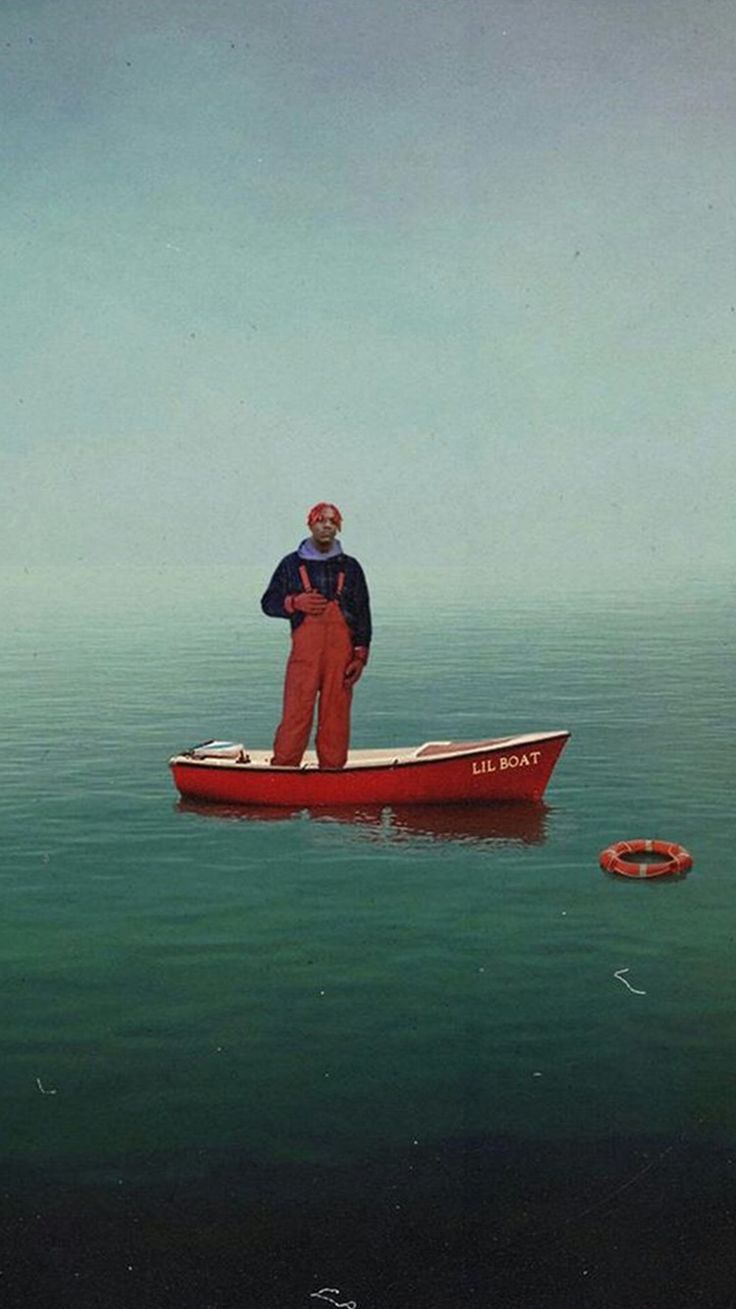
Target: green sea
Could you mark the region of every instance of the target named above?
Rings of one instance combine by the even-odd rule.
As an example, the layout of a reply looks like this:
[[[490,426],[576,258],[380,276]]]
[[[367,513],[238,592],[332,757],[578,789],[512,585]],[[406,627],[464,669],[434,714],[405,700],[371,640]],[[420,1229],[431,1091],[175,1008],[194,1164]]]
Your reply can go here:
[[[734,979],[734,609],[725,587],[645,584],[633,591],[519,593],[442,574],[372,573],[375,647],[354,701],[353,745],[371,747],[567,728],[572,733],[541,806],[271,813],[197,806],[179,801],[166,768],[169,755],[213,736],[268,748],[279,713],[288,626],[262,617],[257,601],[266,579],[251,569],[99,569],[6,570],[0,577],[0,742],[2,1128],[0,1304],[7,1309],[305,1309],[330,1303],[362,1309],[644,1309],[736,1305],[736,1014]],[[635,881],[602,872],[597,857],[610,842],[637,836],[679,841],[695,860],[688,875]]]

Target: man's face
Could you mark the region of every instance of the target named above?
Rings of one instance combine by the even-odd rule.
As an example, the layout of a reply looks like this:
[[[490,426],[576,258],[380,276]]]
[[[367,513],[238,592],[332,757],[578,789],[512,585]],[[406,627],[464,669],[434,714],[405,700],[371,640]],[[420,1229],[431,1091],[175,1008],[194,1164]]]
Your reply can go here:
[[[313,541],[318,549],[324,552],[328,551],[338,533],[338,522],[331,508],[321,511],[320,515],[311,525],[310,529]]]

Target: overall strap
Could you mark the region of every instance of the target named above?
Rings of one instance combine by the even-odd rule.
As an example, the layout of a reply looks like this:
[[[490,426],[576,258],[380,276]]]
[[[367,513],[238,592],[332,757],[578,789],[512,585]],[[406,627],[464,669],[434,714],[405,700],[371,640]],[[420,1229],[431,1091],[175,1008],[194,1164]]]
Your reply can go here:
[[[312,591],[312,588],[307,568],[304,564],[299,564],[299,571],[300,578],[304,591],[308,593]],[[339,597],[342,593],[345,582],[345,572],[341,570],[338,575],[336,589],[336,596]]]

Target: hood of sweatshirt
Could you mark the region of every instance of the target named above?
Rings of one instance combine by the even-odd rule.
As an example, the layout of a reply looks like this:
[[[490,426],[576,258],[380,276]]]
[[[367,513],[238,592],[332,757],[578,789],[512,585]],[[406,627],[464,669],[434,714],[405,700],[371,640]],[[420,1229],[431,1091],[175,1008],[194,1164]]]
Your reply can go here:
[[[343,554],[341,542],[336,538],[328,551],[319,551],[311,537],[307,537],[300,544],[297,552],[300,558],[311,560],[319,560],[323,561]]]

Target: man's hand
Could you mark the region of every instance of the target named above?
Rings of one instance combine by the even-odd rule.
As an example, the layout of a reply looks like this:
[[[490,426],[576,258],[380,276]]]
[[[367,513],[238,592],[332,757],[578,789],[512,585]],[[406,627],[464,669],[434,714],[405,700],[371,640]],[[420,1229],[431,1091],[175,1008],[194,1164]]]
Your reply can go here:
[[[365,666],[364,661],[358,658],[353,658],[346,668],[344,675],[344,681],[347,686],[351,687],[355,685],[361,676]]]
[[[318,615],[322,614],[328,602],[326,598],[320,593],[316,591],[311,591],[290,596],[291,605],[287,607],[287,612],[292,611],[297,611],[309,615]]]

